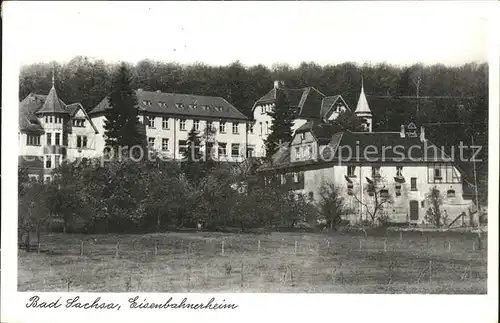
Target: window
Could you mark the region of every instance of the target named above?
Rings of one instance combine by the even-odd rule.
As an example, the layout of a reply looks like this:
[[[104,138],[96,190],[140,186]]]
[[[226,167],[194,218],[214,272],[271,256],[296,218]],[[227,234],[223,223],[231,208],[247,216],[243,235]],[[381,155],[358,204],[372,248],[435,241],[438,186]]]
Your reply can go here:
[[[214,157],[215,151],[213,150],[214,144],[213,142],[207,142],[206,145],[205,152],[207,159],[209,158],[211,160],[215,159]]]
[[[44,119],[45,123],[48,123],[49,121],[48,115],[47,117],[46,115]]]
[[[296,161],[300,160],[301,156],[300,155],[300,147],[295,147],[295,159]]]
[[[155,144],[155,138],[153,137],[149,137],[148,140],[148,146],[150,149],[154,148]]]
[[[265,133],[268,134],[269,134],[270,130],[269,127],[269,123],[267,120],[265,123]]]
[[[434,171],[434,179],[441,179],[442,177],[441,170],[440,166],[435,166]]]
[[[411,181],[411,189],[412,191],[416,191],[417,189],[417,178],[412,177],[410,183]]]
[[[353,195],[353,183],[348,183],[347,186],[347,191],[348,195]]]
[[[207,121],[207,123],[206,127],[207,131],[211,131],[213,128],[213,121]]]
[[[85,121],[84,119],[73,119],[73,126],[78,127],[84,127]]]
[[[255,149],[255,147],[253,146],[248,146],[247,149],[247,157],[254,157]]]
[[[264,123],[260,122],[260,134],[262,137],[263,133],[263,124]]]
[[[52,135],[51,133],[47,133],[46,136],[46,142],[47,146],[53,145],[52,144]]]
[[[87,146],[87,136],[77,136],[77,148],[86,148]]]
[[[38,135],[27,135],[27,138],[26,145],[35,146],[39,146],[40,144],[40,136]]]
[[[309,192],[308,195],[309,200],[312,200],[310,201],[314,200],[314,193],[313,192]]]
[[[250,123],[249,125],[248,123],[249,129],[249,133],[253,134],[254,132],[254,123]]]
[[[403,177],[403,167],[401,166],[397,166],[396,169],[396,176],[399,177]]]
[[[294,183],[299,183],[299,174],[300,173],[296,172],[293,174],[294,178]]]
[[[169,139],[167,138],[163,138],[162,141],[162,150],[164,151],[168,151],[169,149]]]
[[[194,120],[194,128],[197,132],[199,130],[200,124],[199,120]]]
[[[44,178],[44,182],[47,183],[51,181],[51,176],[50,175],[46,175]]]
[[[181,154],[185,154],[187,151],[187,141],[185,140],[179,140],[179,153]]]
[[[219,156],[226,156],[226,145],[227,147],[226,143],[219,142],[218,147],[218,152]]]
[[[163,117],[162,120],[162,129],[169,129],[169,118],[167,117]]]
[[[61,133],[55,133],[55,145],[60,145],[60,139]]]
[[[354,166],[347,166],[347,176],[350,177],[355,177],[356,175],[355,176],[355,171],[356,167]]]
[[[456,194],[455,195],[455,190],[451,189],[450,188],[447,192],[447,198],[455,198]]]
[[[395,195],[397,196],[401,196],[401,184],[397,183],[396,182],[395,189]]]
[[[54,168],[55,168],[59,167],[60,163],[60,156],[58,155],[53,156],[55,157],[54,162]]]
[[[186,129],[186,120],[184,119],[180,119],[180,130],[181,130],[185,131]]]
[[[375,166],[373,167],[372,168],[372,176],[373,178],[378,177],[380,177],[380,166]]]
[[[144,99],[143,104],[147,106],[151,106],[151,101],[147,100],[145,100]]]
[[[177,103],[175,104],[176,108],[181,109],[183,108],[183,104],[181,103]]]
[[[221,133],[225,133],[226,131],[226,123],[225,121],[221,121],[219,127],[220,134]]]
[[[52,168],[52,164],[51,155],[46,155],[45,158],[45,168],[48,169]]]
[[[238,144],[232,144],[231,147],[231,153],[232,157],[239,157],[240,153],[239,151],[240,145]]]
[[[49,116],[49,123],[52,123],[53,121],[53,117],[51,116]]]
[[[239,132],[239,123],[237,122],[233,122],[232,126],[232,130],[233,134],[238,134]]]
[[[387,198],[389,197],[389,193],[387,189],[384,189],[380,190],[380,196],[383,198]]]
[[[147,124],[148,128],[155,128],[155,117],[149,116],[147,118]]]

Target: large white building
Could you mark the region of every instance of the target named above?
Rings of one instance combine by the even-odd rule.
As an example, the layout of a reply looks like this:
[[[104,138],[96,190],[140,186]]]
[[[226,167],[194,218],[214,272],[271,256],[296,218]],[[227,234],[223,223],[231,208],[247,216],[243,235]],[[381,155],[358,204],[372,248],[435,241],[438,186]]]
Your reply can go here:
[[[187,94],[181,94],[146,91],[139,88],[136,92],[139,112],[139,121],[145,125],[145,131],[149,147],[165,157],[175,159],[182,159],[187,146],[188,133],[193,128],[199,133],[202,142],[201,151],[211,151],[212,157],[221,161],[240,162],[246,158],[255,156],[255,146],[251,144],[256,136],[254,132],[253,122],[222,97],[203,96]],[[88,114],[100,135],[96,139],[96,150],[102,152],[105,147],[104,125],[107,111],[110,107],[107,96]]]
[[[96,139],[100,134],[80,103],[67,104],[59,99],[53,82],[52,87],[47,95],[31,93],[19,103],[18,141],[19,151],[19,166],[28,169],[31,177],[50,179],[52,170],[58,167],[63,159],[73,160],[80,157],[94,157],[96,153]]]
[[[292,129],[294,132],[305,123],[309,121],[314,121],[329,122],[336,119],[341,112],[349,109],[349,107],[340,95],[331,96],[327,96],[312,86],[298,89],[287,88],[282,81],[275,81],[273,89],[256,101],[252,109],[253,117],[255,121],[255,132],[256,136],[252,136],[250,139],[251,144],[256,147],[256,156],[261,157],[265,156],[265,141],[270,133],[271,126],[273,121],[269,113],[274,109],[278,91],[282,91],[286,95],[290,104],[290,109],[294,109],[295,117]]]
[[[333,184],[339,189],[341,196],[345,197],[345,204],[349,211],[345,215],[346,219],[353,223],[370,219],[370,213],[378,203],[367,189],[370,183],[377,183],[379,197],[392,197],[392,202],[384,205],[378,214],[388,217],[390,222],[421,224],[429,222],[425,215],[429,205],[427,197],[431,189],[436,187],[443,198],[442,209],[449,225],[455,220],[455,224],[471,223],[471,213],[475,208],[470,195],[466,191],[467,187],[462,179],[463,172],[453,160],[442,149],[431,142],[425,136],[425,130],[412,122],[401,126],[401,130],[396,132],[372,132],[372,115],[363,89],[362,89],[355,113],[366,120],[366,132],[349,132],[334,123],[315,120],[304,123],[297,129],[289,146],[280,150],[272,157],[273,161],[260,167],[258,171],[266,182],[275,180],[286,190],[304,195],[317,202],[321,200],[321,190],[323,185]],[[466,217],[459,216],[466,213]]]

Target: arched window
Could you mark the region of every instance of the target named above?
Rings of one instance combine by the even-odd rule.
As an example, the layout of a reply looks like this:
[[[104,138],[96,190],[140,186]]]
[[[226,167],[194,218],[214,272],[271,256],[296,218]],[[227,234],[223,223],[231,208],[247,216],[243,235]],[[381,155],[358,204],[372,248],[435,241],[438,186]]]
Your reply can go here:
[[[450,188],[447,192],[447,197],[450,198],[455,198],[456,194],[455,195],[455,190],[451,189]]]

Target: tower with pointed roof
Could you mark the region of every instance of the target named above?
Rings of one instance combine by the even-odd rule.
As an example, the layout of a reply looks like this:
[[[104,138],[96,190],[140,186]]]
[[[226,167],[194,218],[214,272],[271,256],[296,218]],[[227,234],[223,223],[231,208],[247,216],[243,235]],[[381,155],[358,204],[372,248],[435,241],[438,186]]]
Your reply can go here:
[[[358,117],[364,120],[366,125],[366,131],[371,132],[372,132],[372,114],[368,104],[364,90],[363,78],[362,80],[361,87],[361,91],[356,108],[355,113]]]

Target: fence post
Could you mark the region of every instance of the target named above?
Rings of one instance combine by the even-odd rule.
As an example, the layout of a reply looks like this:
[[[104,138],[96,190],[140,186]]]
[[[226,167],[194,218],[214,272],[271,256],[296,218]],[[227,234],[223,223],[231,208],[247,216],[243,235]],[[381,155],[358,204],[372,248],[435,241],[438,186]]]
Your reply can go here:
[[[403,233],[404,232],[400,231],[400,240],[403,240]]]
[[[115,258],[118,258],[119,256],[119,242],[117,242],[115,256]]]
[[[224,246],[225,242],[226,241],[222,240],[221,249],[221,255],[224,255]]]
[[[243,287],[243,283],[244,279],[243,270],[244,266],[243,268],[244,264],[243,266],[243,260],[241,263],[241,271],[240,275],[241,279],[240,286]]]
[[[80,246],[80,256],[82,257],[84,253],[84,242],[82,239]]]
[[[258,241],[258,253],[260,253],[261,243],[260,238]]]
[[[472,251],[475,251],[475,241],[473,241],[472,244]]]
[[[158,252],[158,248],[157,243],[155,240],[154,249],[154,255],[157,256]]]
[[[430,260],[429,263],[429,284],[433,283],[432,282],[432,260]]]
[[[40,242],[38,242],[37,249],[37,254],[40,254],[40,244],[41,246]]]
[[[451,252],[451,243],[452,242],[448,241],[448,252]]]
[[[362,249],[362,240],[359,240],[359,251],[363,250]]]
[[[387,252],[387,239],[385,239],[384,242],[384,252]]]
[[[297,241],[295,241],[295,247],[294,252],[296,256],[297,253]]]

